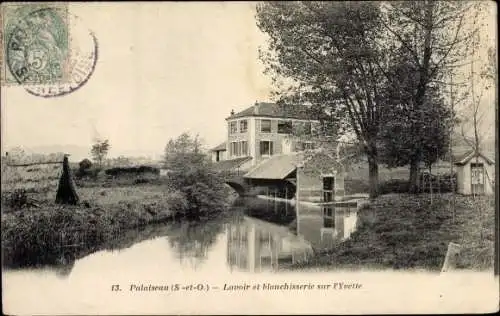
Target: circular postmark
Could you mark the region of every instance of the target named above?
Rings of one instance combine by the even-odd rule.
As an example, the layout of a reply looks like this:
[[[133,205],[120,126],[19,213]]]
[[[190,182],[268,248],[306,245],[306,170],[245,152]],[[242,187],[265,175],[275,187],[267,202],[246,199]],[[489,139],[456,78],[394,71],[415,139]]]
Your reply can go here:
[[[22,86],[31,94],[42,97],[54,97],[68,94],[80,88],[88,81],[95,69],[98,53],[98,47],[97,40],[93,33],[86,29],[76,16],[65,14],[56,8],[49,7],[35,10],[18,18],[7,36],[6,61],[10,74],[18,84]]]

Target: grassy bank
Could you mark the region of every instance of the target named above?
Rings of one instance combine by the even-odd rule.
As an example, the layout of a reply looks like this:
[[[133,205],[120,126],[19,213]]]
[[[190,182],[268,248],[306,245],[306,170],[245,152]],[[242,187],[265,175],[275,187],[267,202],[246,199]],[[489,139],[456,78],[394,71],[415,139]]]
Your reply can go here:
[[[70,262],[101,247],[113,240],[121,238],[126,231],[151,224],[164,222],[192,215],[191,211],[186,208],[187,204],[184,197],[159,180],[152,184],[145,184],[126,186],[96,186],[91,183],[77,187],[80,203],[74,206],[55,204],[55,190],[38,190],[27,194],[29,200],[33,200],[37,203],[24,205],[9,205],[7,199],[3,199],[1,220],[2,228],[2,256],[4,266],[13,267],[58,264],[62,261]],[[225,210],[222,206],[211,217]],[[230,204],[232,197],[228,197],[226,205]]]
[[[463,248],[458,258],[457,268],[480,270],[491,269],[493,265],[494,241],[494,197],[482,197],[474,200],[470,197],[456,196],[456,211],[454,216],[450,209],[451,194],[435,195],[431,204],[430,195],[391,194],[381,196],[370,205],[359,212],[358,230],[352,234],[350,239],[332,250],[318,253],[306,263],[294,265],[291,269],[302,268],[345,268],[352,269],[367,268],[412,269],[441,270],[449,242],[459,243]]]
[[[99,188],[78,190],[82,198],[82,204],[75,206],[64,206],[55,204],[51,195],[46,193],[36,195],[37,206],[17,208],[4,205],[2,209],[2,243],[4,264],[13,266],[36,265],[37,263],[52,264],[67,254],[74,253],[75,255],[83,249],[93,249],[102,243],[119,235],[120,231],[155,222],[165,221],[172,218],[175,214],[168,202],[168,195],[162,195],[160,187],[144,186],[140,188]]]

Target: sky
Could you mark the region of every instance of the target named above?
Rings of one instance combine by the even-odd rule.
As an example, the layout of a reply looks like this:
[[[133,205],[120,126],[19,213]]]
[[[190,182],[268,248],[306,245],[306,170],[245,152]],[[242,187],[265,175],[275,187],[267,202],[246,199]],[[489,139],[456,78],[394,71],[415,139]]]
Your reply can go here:
[[[88,149],[96,136],[109,139],[111,146],[109,156],[147,156],[159,158],[167,141],[186,131],[200,135],[209,148],[225,140],[226,132],[225,119],[233,108],[237,113],[257,101],[270,101],[271,79],[263,74],[264,67],[258,58],[258,48],[265,45],[265,35],[260,32],[255,21],[255,3],[235,2],[182,3],[170,2],[166,3],[97,3],[71,4],[70,12],[79,17],[85,26],[94,32],[99,44],[99,55],[95,71],[83,87],[65,96],[47,99],[30,95],[20,86],[2,87],[2,150],[17,146],[29,147],[72,145]],[[491,91],[482,99],[488,112],[485,133],[494,131],[494,95]],[[491,25],[487,32],[495,32]]]
[[[168,140],[184,132],[199,133],[209,147],[224,141],[226,130],[225,119],[233,109],[238,112],[258,101],[269,101],[270,80],[262,74],[263,68],[258,59],[258,47],[266,42],[255,24],[253,3],[171,3],[136,3],[106,4],[88,3],[84,5],[73,4],[70,9],[95,35],[99,44],[99,55],[95,71],[85,86],[66,96],[46,99],[30,95],[21,87],[12,86],[2,89],[2,148],[22,145],[26,147],[60,145],[75,145],[89,147],[95,136],[108,138],[111,144],[110,156],[127,155],[153,156],[161,154]]]

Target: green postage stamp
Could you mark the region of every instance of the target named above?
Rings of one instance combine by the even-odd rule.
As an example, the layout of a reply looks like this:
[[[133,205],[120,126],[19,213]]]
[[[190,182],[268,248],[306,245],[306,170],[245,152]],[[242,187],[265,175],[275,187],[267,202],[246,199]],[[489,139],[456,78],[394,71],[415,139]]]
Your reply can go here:
[[[67,79],[68,58],[70,51],[70,44],[68,14],[68,5],[64,3],[5,3],[1,5],[2,65],[2,85],[38,85],[64,83]]]

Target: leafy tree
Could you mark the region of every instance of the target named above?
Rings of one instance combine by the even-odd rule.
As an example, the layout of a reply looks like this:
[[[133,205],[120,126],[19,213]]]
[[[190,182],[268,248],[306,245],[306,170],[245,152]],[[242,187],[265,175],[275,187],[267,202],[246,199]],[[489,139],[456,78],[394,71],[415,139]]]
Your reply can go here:
[[[102,168],[102,163],[109,151],[110,147],[109,140],[105,139],[107,140],[96,139],[93,144],[91,150],[91,154],[93,158],[98,164],[99,168]]]
[[[434,93],[436,88],[443,88],[443,82],[446,77],[463,63],[464,59],[469,56],[473,38],[478,31],[477,25],[468,26],[467,20],[476,21],[483,8],[481,2],[463,1],[395,1],[381,3],[382,15],[381,22],[388,35],[388,41],[395,44],[395,64],[404,64],[409,75],[409,81],[397,94],[407,101],[402,103],[406,110],[406,120],[411,120],[414,145],[409,152],[410,174],[410,190],[416,192],[417,187],[419,163],[424,160],[426,138],[417,136],[425,134],[426,123],[424,119],[426,102],[429,102],[429,92]]]
[[[226,207],[227,192],[224,184],[224,180],[221,175],[214,171],[209,157],[201,151],[201,142],[198,136],[192,137],[189,133],[184,133],[177,138],[169,140],[165,148],[164,165],[169,171],[167,175],[167,182],[170,187],[171,192],[175,192],[178,200],[179,196],[187,200],[187,204],[175,203],[182,206],[182,211],[187,216],[206,216],[223,211]]]
[[[422,113],[413,113],[417,116],[414,120],[408,119],[409,116],[404,106],[396,105],[388,108],[385,117],[384,127],[380,135],[381,159],[389,168],[405,166],[410,163],[416,146],[420,146],[422,161],[428,169],[436,162],[447,155],[450,144],[449,132],[453,125],[452,114],[450,109],[438,94],[428,96],[421,109]],[[420,135],[416,135],[414,131],[415,121],[422,120],[422,127]]]
[[[370,196],[374,197],[378,195],[378,156],[377,142],[384,105],[380,92],[387,82],[384,72],[389,46],[379,43],[383,40],[380,20],[381,14],[379,4],[372,2],[351,3],[347,2],[266,2],[257,6],[257,19],[259,28],[269,36],[269,52],[261,54],[261,58],[267,66],[267,72],[272,74],[282,100],[292,100],[305,105],[323,120],[336,127],[336,134],[346,130],[353,131],[368,158],[369,168]],[[291,82],[287,87],[279,86],[283,78]]]
[[[479,28],[467,25],[466,20],[476,18],[481,11],[481,5],[476,2],[438,1],[400,1],[396,2],[303,2],[283,3],[267,2],[257,7],[258,27],[269,36],[269,53],[263,53],[262,57],[280,90],[279,94],[282,99],[295,99],[313,109],[319,108],[337,119],[332,121],[338,126],[354,131],[368,158],[371,196],[377,196],[380,130],[387,121],[384,116],[393,105],[404,107],[397,118],[404,120],[411,125],[414,144],[409,152],[410,180],[412,190],[416,191],[419,165],[425,158],[425,139],[418,136],[424,134],[425,103],[434,98],[434,93],[442,94],[443,79],[470,54],[470,43]],[[393,67],[404,69],[410,74],[402,85],[392,78]],[[385,102],[389,99],[401,99],[400,104]],[[290,83],[285,87],[284,78]]]

